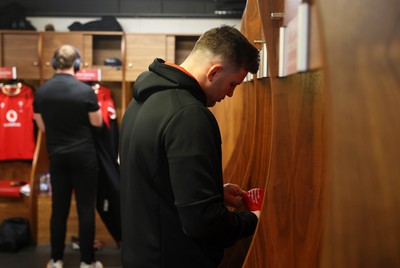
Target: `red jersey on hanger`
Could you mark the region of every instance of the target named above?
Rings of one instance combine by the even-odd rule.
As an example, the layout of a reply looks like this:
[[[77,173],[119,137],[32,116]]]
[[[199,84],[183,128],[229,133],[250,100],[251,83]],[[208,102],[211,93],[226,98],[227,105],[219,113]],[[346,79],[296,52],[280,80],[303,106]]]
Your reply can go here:
[[[22,83],[19,83],[15,85],[2,85],[0,92],[0,160],[32,160],[35,148],[33,109],[33,104],[34,94],[32,88]]]

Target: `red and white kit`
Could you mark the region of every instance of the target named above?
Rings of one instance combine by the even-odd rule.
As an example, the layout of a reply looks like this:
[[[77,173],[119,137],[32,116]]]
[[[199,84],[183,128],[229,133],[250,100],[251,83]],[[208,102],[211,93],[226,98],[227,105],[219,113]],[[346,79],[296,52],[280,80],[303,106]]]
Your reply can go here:
[[[0,160],[31,160],[33,157],[35,146],[33,111],[33,105],[34,93],[32,88],[22,83],[18,83],[13,85],[1,85],[0,98]]]

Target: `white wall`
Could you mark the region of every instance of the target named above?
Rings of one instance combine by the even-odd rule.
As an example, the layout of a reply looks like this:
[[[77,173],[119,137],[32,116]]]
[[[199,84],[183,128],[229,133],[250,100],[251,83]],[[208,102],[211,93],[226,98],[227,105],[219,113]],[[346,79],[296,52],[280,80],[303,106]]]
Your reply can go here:
[[[116,18],[121,25],[124,31],[130,33],[163,33],[186,34],[200,34],[213,27],[219,26],[223,24],[234,26],[240,30],[241,19],[225,19],[203,18],[146,18]],[[60,32],[69,31],[68,26],[77,21],[83,24],[92,21],[101,19],[99,18],[70,18],[48,17],[26,17],[38,31],[44,31],[45,25],[48,24],[54,24],[55,30]]]

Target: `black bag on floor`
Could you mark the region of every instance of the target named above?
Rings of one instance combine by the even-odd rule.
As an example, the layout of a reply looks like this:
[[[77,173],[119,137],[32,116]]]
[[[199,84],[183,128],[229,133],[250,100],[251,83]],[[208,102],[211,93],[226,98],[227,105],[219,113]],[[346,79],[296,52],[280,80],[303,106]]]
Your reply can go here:
[[[29,222],[27,219],[16,217],[4,220],[0,227],[0,251],[17,251],[23,247],[30,245],[32,241],[30,231]]]

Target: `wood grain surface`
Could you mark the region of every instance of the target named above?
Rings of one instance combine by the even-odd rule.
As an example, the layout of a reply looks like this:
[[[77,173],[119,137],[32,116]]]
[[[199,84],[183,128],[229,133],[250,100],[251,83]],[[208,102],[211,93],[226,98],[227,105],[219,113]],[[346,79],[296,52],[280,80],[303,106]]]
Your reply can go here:
[[[324,56],[326,68],[326,86],[329,98],[326,108],[327,125],[329,129],[327,186],[329,203],[323,242],[321,252],[321,267],[360,267],[364,268],[375,267],[400,267],[400,167],[399,163],[400,157],[400,30],[399,24],[400,12],[400,1],[386,1],[358,0],[349,2],[341,0],[336,1],[318,0],[324,47]]]

